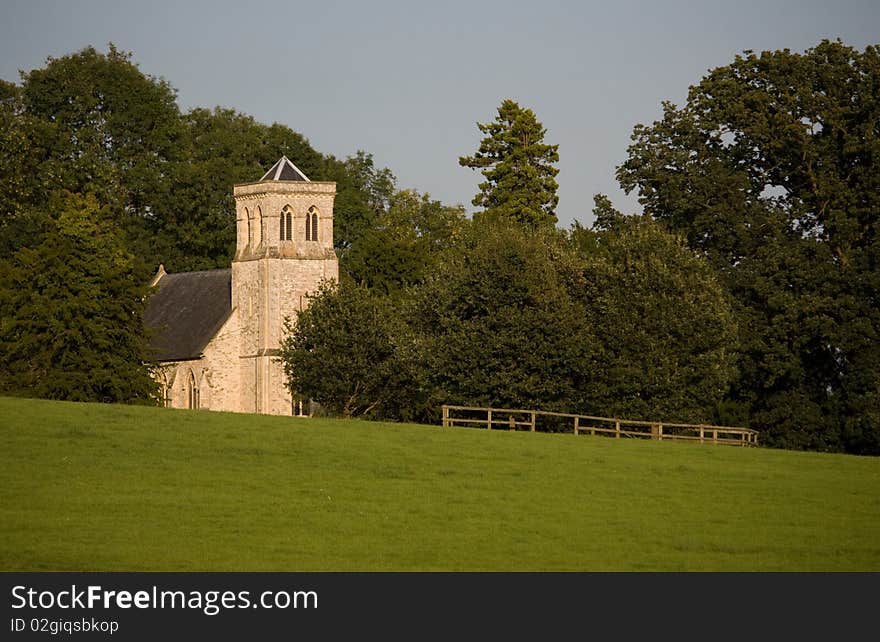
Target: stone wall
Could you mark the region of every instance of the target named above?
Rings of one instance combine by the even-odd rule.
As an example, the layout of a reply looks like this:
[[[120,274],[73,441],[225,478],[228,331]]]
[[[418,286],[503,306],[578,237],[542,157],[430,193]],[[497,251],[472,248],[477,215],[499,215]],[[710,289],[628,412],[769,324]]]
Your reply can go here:
[[[167,392],[168,407],[185,409],[190,407],[190,374],[192,374],[195,384],[198,408],[225,411],[241,411],[240,395],[241,385],[238,354],[240,344],[237,316],[233,313],[204,350],[204,356],[199,359],[162,363],[159,374],[159,381],[166,386]]]

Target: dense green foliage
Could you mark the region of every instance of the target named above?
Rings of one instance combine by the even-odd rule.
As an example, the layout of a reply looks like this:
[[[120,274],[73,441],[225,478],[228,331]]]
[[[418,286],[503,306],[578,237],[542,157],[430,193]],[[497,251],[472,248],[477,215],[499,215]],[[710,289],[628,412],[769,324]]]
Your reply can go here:
[[[646,213],[685,235],[690,246],[706,255],[735,302],[740,334],[739,375],[729,396],[728,411],[731,421],[745,421],[766,434],[770,443],[787,447],[880,453],[880,208],[880,49],[870,46],[863,52],[827,40],[802,54],[780,51],[739,55],[731,65],[715,69],[690,91],[685,107],[665,104],[662,121],[635,129],[628,159],[617,172],[623,188],[638,191]]]
[[[584,258],[583,285],[575,292],[594,337],[593,366],[585,384],[583,406],[596,414],[651,420],[658,418],[686,422],[705,422],[713,419],[735,373],[736,327],[730,303],[707,261],[686,248],[683,242],[648,219],[629,217],[598,233],[575,228],[572,235]]]
[[[52,216],[39,217],[39,234],[7,258],[0,258],[0,389],[56,399],[120,402],[147,402],[153,398],[156,389],[142,360],[146,352],[141,320],[147,288],[135,268],[135,260],[123,247],[106,208],[100,208],[93,197],[68,195],[53,197],[49,204]]]
[[[732,378],[736,330],[730,306],[708,264],[652,221],[625,221],[604,231],[574,230],[570,235],[487,217],[461,227],[439,256],[430,274],[390,302],[383,293],[350,286],[319,291],[297,322],[289,324],[283,359],[294,389],[344,413],[391,419],[406,416],[433,420],[443,403],[501,407],[534,408],[635,418],[711,422]],[[360,404],[351,402],[357,392],[364,399]]]
[[[346,268],[348,251],[358,243],[374,227],[376,220],[386,211],[396,188],[396,178],[388,168],[380,169],[376,167],[371,154],[361,151],[341,162],[329,157],[325,180],[336,181],[337,193],[334,204],[334,242],[344,270]]]
[[[299,313],[295,323],[289,317],[285,321],[285,337],[282,343],[280,356],[291,391],[320,404],[326,411],[345,417],[371,415],[400,418],[400,403],[411,404],[413,394],[403,394],[403,389],[413,384],[409,361],[402,358],[405,333],[387,299],[371,295],[365,288],[354,285],[325,282],[309,298],[309,306]]]
[[[472,201],[473,205],[482,206],[486,216],[518,221],[533,226],[554,226],[556,222],[555,208],[558,203],[556,175],[558,171],[553,164],[559,161],[558,145],[549,145],[543,142],[546,131],[531,110],[522,108],[514,101],[507,99],[500,105],[495,121],[488,123],[477,123],[479,130],[486,135],[474,156],[459,158],[460,165],[480,170],[486,180],[479,185],[480,191]]]
[[[118,208],[114,215],[142,218],[148,215],[152,204],[166,188],[164,179],[171,164],[182,156],[184,133],[174,91],[166,81],[144,76],[130,61],[130,57],[111,45],[108,54],[102,55],[90,47],[74,55],[49,60],[46,67],[22,75],[22,112],[50,124],[48,166],[57,171],[55,185],[72,192],[92,192],[104,203]]]
[[[879,507],[880,459],[842,455],[563,435],[282,417],[0,398],[0,571],[14,571],[880,571]]]
[[[162,200],[154,205],[154,215],[144,222],[149,230],[152,241],[149,253],[151,266],[162,262],[170,272],[229,266],[235,246],[235,208],[232,191],[233,184],[255,181],[283,155],[296,159],[296,164],[310,177],[321,176],[326,160],[308,144],[303,136],[282,125],[267,126],[233,110],[197,108],[179,117],[185,128],[185,158],[171,170]]]
[[[344,254],[343,269],[347,277],[377,293],[397,297],[408,287],[423,282],[436,266],[447,245],[459,237],[466,225],[464,208],[460,206],[447,206],[413,190],[398,190],[393,192],[386,209],[377,214],[373,223]]]
[[[574,270],[558,233],[549,230],[534,232],[524,226],[499,220],[476,221],[458,243],[449,248],[446,259],[423,287],[415,292],[410,324],[422,339],[421,349],[434,402],[509,407],[533,407],[564,410],[575,406],[589,378],[594,341],[582,311],[570,294],[566,280],[573,276],[564,269]]]

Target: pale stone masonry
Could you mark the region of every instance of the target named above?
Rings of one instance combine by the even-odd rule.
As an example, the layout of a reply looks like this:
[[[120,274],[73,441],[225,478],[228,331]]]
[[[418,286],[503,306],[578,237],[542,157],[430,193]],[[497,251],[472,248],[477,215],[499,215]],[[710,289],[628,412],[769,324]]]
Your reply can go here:
[[[257,182],[233,186],[236,209],[236,250],[230,269],[167,275],[161,265],[152,285],[157,287],[147,306],[145,322],[158,332],[153,342],[160,368],[158,375],[167,406],[282,415],[307,414],[308,408],[292,399],[278,358],[285,316],[294,317],[307,303],[307,294],[315,290],[322,280],[338,280],[338,263],[333,247],[333,209],[336,183],[311,181],[284,156]]]

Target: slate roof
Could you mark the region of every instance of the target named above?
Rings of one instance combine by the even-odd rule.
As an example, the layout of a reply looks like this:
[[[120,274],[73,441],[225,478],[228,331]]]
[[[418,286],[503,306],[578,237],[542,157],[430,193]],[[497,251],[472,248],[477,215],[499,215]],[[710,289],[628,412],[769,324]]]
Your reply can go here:
[[[259,181],[265,181],[269,180],[278,181],[303,181],[310,182],[303,172],[296,167],[286,156],[282,156],[263,176]]]
[[[216,334],[231,314],[231,268],[192,272],[161,275],[156,285],[156,289],[147,302],[144,320],[147,327],[155,331],[152,338],[153,357],[160,361],[173,361],[199,358],[207,344]]]

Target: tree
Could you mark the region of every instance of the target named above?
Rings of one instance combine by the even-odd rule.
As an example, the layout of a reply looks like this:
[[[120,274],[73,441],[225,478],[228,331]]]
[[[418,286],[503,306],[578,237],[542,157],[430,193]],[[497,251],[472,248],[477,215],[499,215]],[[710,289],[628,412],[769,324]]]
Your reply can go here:
[[[559,171],[552,165],[559,160],[558,145],[548,145],[543,142],[546,131],[530,109],[523,109],[514,101],[506,98],[498,109],[498,114],[494,122],[477,125],[481,132],[488,135],[483,139],[475,155],[458,159],[461,166],[480,169],[486,181],[479,185],[480,190],[471,204],[484,207],[486,216],[510,219],[533,226],[554,226],[556,222],[555,209],[558,203],[556,175]]]
[[[646,213],[684,235],[691,247],[706,255],[735,301],[741,342],[740,375],[730,394],[731,409],[768,437],[767,443],[788,447],[880,453],[880,383],[880,277],[878,273],[880,213],[880,103],[876,89],[880,80],[880,49],[870,45],[862,53],[838,42],[825,41],[800,55],[786,50],[738,55],[732,64],[713,70],[690,90],[685,107],[664,104],[664,117],[650,126],[636,126],[628,159],[617,171],[623,189],[638,191]]]
[[[57,167],[47,160],[56,129],[52,124],[29,115],[24,108],[21,89],[13,84],[0,81],[0,257],[8,257],[20,247],[24,239],[30,239],[39,234],[40,227],[38,214],[44,210],[53,187],[53,177],[57,175]]]
[[[435,267],[446,246],[462,234],[466,223],[464,208],[460,206],[447,206],[413,190],[399,190],[391,197],[387,210],[379,215],[374,225],[357,240],[344,255],[341,267],[354,282],[365,286],[378,293],[398,297],[406,288],[421,283]]]
[[[124,402],[148,402],[154,397],[156,390],[147,365],[149,358],[142,318],[147,288],[135,267],[135,260],[124,248],[112,217],[93,197],[63,193],[53,195],[49,201],[50,215],[40,218],[43,233],[0,262],[0,386],[4,393],[79,401]]]
[[[184,132],[174,90],[167,81],[143,74],[131,60],[131,54],[119,50],[111,43],[107,54],[98,53],[92,46],[62,58],[49,58],[46,67],[22,74],[22,100],[27,114],[53,124],[55,135],[50,152],[52,159],[57,163],[54,188],[79,193],[93,193],[101,203],[109,205],[121,228],[133,240],[146,233],[143,223],[154,211],[156,198],[169,189],[166,179],[171,165],[182,158]]]
[[[683,240],[663,230],[661,226],[647,218],[616,215],[605,197],[597,197],[597,207],[609,224],[592,232],[575,226],[571,237],[583,259],[583,284],[577,295],[595,339],[592,361],[595,367],[585,382],[579,402],[582,413],[637,419],[712,423],[735,374],[736,324],[727,296],[707,261],[686,247]]]
[[[186,162],[179,163],[169,171],[167,190],[148,223],[153,238],[150,256],[153,266],[161,262],[171,271],[206,269],[228,266],[233,256],[235,244],[235,206],[231,188],[235,184],[255,181],[283,155],[288,155],[312,180],[321,180],[325,160],[302,135],[283,125],[275,124],[268,126],[255,121],[252,117],[229,109],[216,108],[212,110],[195,108],[181,118],[185,127]]]
[[[532,230],[511,221],[487,219],[475,222],[457,242],[452,244],[429,278],[417,290],[407,316],[415,334],[419,337],[423,368],[434,406],[444,403],[521,408],[530,407],[570,411],[592,371],[593,338],[581,307],[569,294],[577,274],[570,252],[555,230]]]
[[[354,246],[377,224],[377,220],[387,211],[389,203],[395,190],[395,175],[387,168],[378,169],[375,165],[372,155],[361,150],[341,161],[330,155],[325,160],[324,179],[337,182],[337,193],[334,203],[334,244],[341,262],[341,267],[345,269],[347,251]]]
[[[345,417],[409,418],[408,411],[413,405],[411,391],[407,389],[412,385],[411,360],[401,358],[406,333],[399,322],[394,308],[362,287],[324,282],[308,299],[309,305],[294,318],[286,317],[280,357],[291,392],[317,402],[329,412]]]

